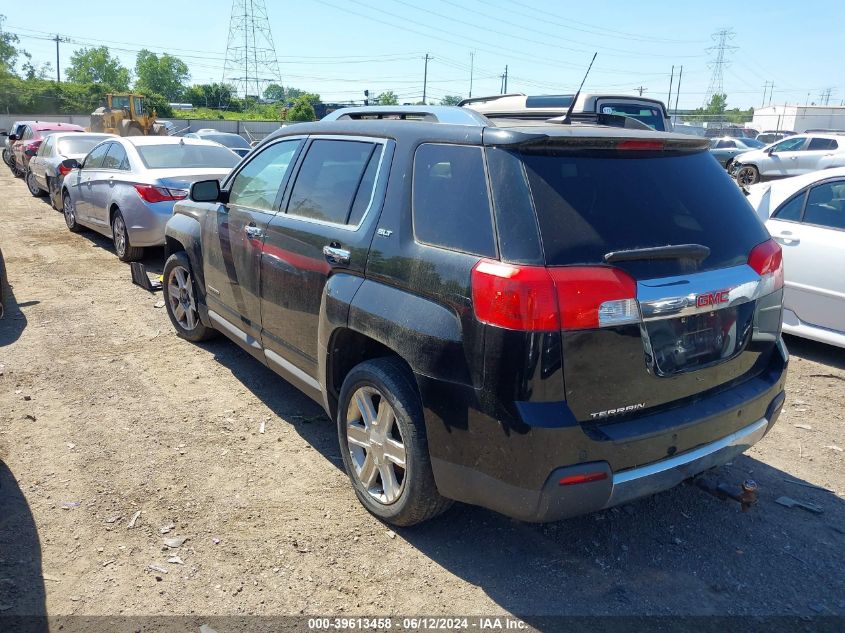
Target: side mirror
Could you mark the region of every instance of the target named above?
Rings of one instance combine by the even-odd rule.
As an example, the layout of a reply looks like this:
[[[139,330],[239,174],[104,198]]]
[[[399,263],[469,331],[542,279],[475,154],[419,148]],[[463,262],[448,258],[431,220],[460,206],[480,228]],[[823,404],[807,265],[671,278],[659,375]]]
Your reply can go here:
[[[65,160],[61,162],[61,166],[68,171],[81,168],[81,164],[75,159],[71,158]]]
[[[9,134],[8,137],[9,141],[16,141],[18,140],[18,136],[15,134]]]
[[[37,150],[27,148],[27,149],[24,150],[24,154],[27,156],[32,157],[36,156],[37,152]]]
[[[219,180],[213,179],[193,183],[190,190],[190,199],[196,202],[219,202],[224,203],[228,202],[228,191],[221,190]]]

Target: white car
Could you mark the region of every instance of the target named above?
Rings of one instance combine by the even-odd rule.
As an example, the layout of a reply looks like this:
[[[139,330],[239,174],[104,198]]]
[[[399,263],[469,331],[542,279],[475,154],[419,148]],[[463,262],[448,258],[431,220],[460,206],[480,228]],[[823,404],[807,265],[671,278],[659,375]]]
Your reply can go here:
[[[731,171],[740,187],[746,187],[764,180],[795,176],[833,167],[845,167],[845,136],[833,134],[799,134],[782,140],[760,149],[744,153],[735,157]]]
[[[845,348],[845,168],[836,168],[772,182],[756,184],[749,188],[748,200],[754,208],[774,239],[781,245],[784,261],[785,283],[783,332]]]

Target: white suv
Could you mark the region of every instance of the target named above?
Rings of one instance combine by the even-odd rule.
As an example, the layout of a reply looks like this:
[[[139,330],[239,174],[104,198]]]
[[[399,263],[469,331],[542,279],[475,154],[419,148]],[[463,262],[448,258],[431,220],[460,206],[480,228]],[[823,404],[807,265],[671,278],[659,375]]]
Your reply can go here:
[[[821,169],[845,166],[845,135],[827,134],[799,134],[774,143],[762,149],[750,151],[736,156],[731,171],[740,187],[747,187],[762,180],[800,175]]]

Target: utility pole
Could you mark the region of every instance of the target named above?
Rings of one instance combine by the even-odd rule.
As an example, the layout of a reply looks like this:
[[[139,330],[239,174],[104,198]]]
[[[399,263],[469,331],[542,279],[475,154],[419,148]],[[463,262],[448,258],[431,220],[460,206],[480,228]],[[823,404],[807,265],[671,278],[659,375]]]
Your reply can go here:
[[[638,91],[640,97],[641,96],[642,96],[643,91],[647,89],[641,86],[637,88],[634,89]]]
[[[774,85],[775,85],[774,82],[770,82],[769,98],[768,105],[771,105],[772,98]]]
[[[425,56],[424,76],[423,95],[422,100],[424,105],[426,104],[427,86],[427,69],[429,60],[432,59],[427,52]]]
[[[468,98],[472,97],[473,78],[474,72],[474,60],[475,52],[471,50],[470,55],[471,61],[470,74],[469,93]]]
[[[506,64],[504,74],[504,89],[503,94],[507,94],[508,90],[508,67]]]
[[[674,75],[674,66],[673,64],[670,76],[670,82],[669,93],[667,101],[667,107],[671,107],[672,91],[673,87]]]
[[[60,43],[65,42],[65,43],[71,41],[67,38],[63,38],[56,34],[53,40],[56,44],[56,63],[57,83],[61,83],[60,72],[60,54],[59,47]]]
[[[764,88],[763,99],[761,103],[761,107],[765,107],[766,103],[766,95],[769,85],[770,81],[765,81],[764,84]]]
[[[683,71],[683,65],[681,65],[679,74],[679,78],[676,90],[675,101],[675,106],[674,111],[676,118],[678,111],[678,103],[680,90]]]

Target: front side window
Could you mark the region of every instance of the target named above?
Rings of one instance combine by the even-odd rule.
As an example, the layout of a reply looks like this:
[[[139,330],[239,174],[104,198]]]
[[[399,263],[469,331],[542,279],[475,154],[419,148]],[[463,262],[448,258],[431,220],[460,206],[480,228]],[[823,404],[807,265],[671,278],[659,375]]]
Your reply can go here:
[[[413,221],[415,237],[420,242],[462,252],[491,257],[496,256],[496,249],[489,195],[482,151],[481,147],[438,144],[423,144],[417,149],[414,162],[413,189]]]
[[[103,160],[102,167],[104,169],[113,169],[117,170],[128,169],[128,160],[126,152],[122,145],[118,143],[112,143],[111,146]]]
[[[101,167],[104,159],[112,143],[105,143],[96,147],[89,153],[84,162],[83,169],[97,169]]]
[[[774,146],[773,150],[774,152],[795,151],[800,151],[805,142],[806,138],[804,137],[793,137],[795,138],[790,138],[783,141]]]
[[[268,147],[248,161],[233,180],[230,188],[229,201],[230,205],[237,205],[265,211],[274,212],[277,198],[282,184],[301,141],[296,139],[277,143]]]
[[[773,215],[774,218],[780,220],[797,222],[800,221],[806,195],[806,191],[803,191],[781,206]]]
[[[338,224],[350,224],[351,213],[360,189],[367,186],[363,181],[367,175],[366,171],[374,154],[381,155],[383,145],[365,141],[337,140],[321,139],[312,142],[298,172],[286,211],[292,215]],[[369,190],[372,194],[373,180]]]
[[[831,181],[817,186],[811,189],[807,198],[807,203],[803,219],[804,223],[838,229],[845,230],[845,186],[845,181]]]
[[[52,150],[53,142],[53,138],[49,136],[42,142],[36,155],[42,157],[49,156]]]

